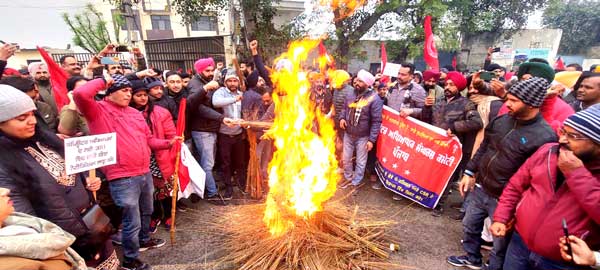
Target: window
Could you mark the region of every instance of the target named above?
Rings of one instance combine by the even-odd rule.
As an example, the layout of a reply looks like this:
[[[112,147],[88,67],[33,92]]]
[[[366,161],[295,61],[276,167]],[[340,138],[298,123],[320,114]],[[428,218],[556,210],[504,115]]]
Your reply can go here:
[[[217,18],[214,16],[201,16],[195,21],[191,23],[191,30],[194,31],[217,31]]]
[[[170,16],[166,15],[151,15],[152,29],[157,30],[171,30]]]

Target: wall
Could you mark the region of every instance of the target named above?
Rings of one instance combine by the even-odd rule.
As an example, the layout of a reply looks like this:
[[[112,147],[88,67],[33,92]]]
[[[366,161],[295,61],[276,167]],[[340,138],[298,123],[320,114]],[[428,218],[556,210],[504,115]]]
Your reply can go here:
[[[10,57],[7,62],[7,67],[13,68],[18,70],[19,69],[28,66],[28,61],[42,61],[42,58],[37,49],[21,49],[20,51],[16,52],[14,56]],[[49,54],[56,53],[73,53],[73,50],[53,49],[46,48],[46,50]]]

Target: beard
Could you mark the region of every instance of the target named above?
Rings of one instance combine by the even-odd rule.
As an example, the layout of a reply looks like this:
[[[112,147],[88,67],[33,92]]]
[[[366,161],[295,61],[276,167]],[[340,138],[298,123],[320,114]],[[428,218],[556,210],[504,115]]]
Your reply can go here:
[[[423,84],[424,89],[426,90],[430,90],[435,88],[435,85]]]
[[[49,78],[40,78],[35,81],[40,85],[44,86],[48,86],[50,83],[50,82]]]
[[[200,77],[207,82],[209,82],[213,80],[214,76],[205,76],[201,73],[200,72]]]
[[[513,112],[513,109],[509,108],[509,110],[508,114],[513,117],[518,119],[526,115],[526,112],[527,108],[525,107],[520,108],[522,109],[514,110]]]

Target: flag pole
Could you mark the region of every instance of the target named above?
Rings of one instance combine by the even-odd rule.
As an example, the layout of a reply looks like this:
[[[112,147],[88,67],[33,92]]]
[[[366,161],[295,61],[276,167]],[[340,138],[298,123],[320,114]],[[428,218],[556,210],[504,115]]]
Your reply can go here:
[[[178,177],[179,165],[181,156],[180,155],[181,151],[178,151],[176,155],[175,169],[174,176],[173,185],[172,200],[171,219],[170,238],[171,242],[171,246],[174,246],[175,242],[175,238],[176,216],[176,204],[178,195],[179,187],[179,175]],[[182,143],[184,142],[180,142],[178,143]]]

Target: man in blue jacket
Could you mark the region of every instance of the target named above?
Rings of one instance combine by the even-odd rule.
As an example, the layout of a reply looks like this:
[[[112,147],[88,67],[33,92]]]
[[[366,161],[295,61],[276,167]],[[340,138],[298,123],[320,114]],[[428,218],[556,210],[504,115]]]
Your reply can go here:
[[[370,89],[375,80],[374,76],[365,70],[359,70],[357,77],[357,85],[353,91],[347,95],[340,119],[340,127],[345,130],[343,142],[343,154],[344,178],[340,185],[341,188],[345,188],[352,187],[356,189],[362,185],[368,154],[374,147],[381,126],[383,102],[376,92]],[[356,151],[356,167],[353,169],[352,157]]]

